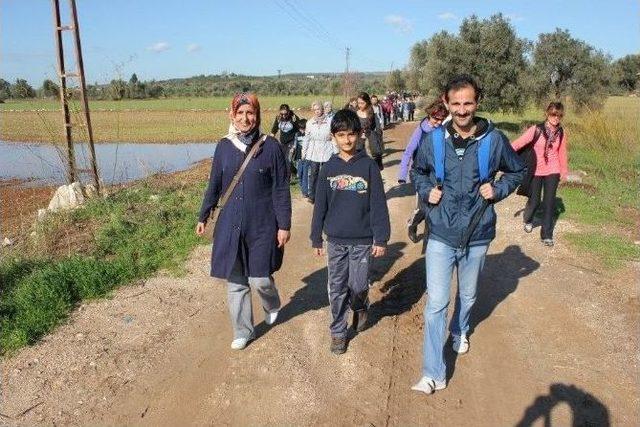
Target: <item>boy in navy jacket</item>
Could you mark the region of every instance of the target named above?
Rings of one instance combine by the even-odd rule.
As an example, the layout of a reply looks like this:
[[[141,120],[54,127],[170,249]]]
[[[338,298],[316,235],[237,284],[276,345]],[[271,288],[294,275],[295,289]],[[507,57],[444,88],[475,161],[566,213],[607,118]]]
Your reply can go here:
[[[336,354],[345,353],[347,346],[347,313],[350,305],[354,313],[353,326],[358,333],[367,327],[369,271],[371,258],[385,256],[387,242],[390,235],[390,222],[382,178],[376,162],[363,151],[357,152],[356,148],[361,129],[360,121],[356,113],[350,110],[339,110],[331,121],[331,132],[339,151],[322,168],[319,175],[310,236],[313,248],[318,256],[324,255],[322,231],[327,235],[328,275],[328,289],[332,320],[330,327],[331,337],[331,351]]]

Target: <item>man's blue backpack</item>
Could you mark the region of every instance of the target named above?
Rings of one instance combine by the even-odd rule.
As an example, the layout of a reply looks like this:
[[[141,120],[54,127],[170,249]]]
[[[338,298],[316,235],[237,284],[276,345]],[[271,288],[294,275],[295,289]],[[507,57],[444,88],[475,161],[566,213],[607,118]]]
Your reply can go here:
[[[445,174],[445,152],[446,148],[445,135],[445,126],[440,126],[431,131],[432,139],[436,180],[439,186],[443,185]],[[479,172],[481,184],[489,181],[489,167],[491,147],[491,143],[490,138],[484,138],[478,141],[479,146],[477,152]]]
[[[434,158],[434,164],[437,186],[442,187],[445,175],[445,152],[446,148],[445,133],[445,126],[440,126],[431,132]],[[491,138],[483,138],[478,141],[477,155],[480,179],[480,183],[483,184],[490,181],[489,171],[489,167],[491,148]],[[461,248],[466,248],[474,231],[485,211],[489,203],[488,201],[483,199],[482,205],[480,209],[476,211],[462,237],[461,242]]]

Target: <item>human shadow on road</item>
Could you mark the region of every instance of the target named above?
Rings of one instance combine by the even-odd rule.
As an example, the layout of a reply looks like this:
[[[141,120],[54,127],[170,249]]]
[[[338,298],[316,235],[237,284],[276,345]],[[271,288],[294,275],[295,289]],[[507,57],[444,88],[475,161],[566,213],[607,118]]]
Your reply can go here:
[[[509,245],[502,253],[487,255],[484,267],[479,280],[477,291],[476,301],[470,315],[470,329],[468,335],[472,334],[476,327],[483,321],[488,318],[498,305],[517,289],[520,279],[527,276],[539,268],[540,264],[522,251],[519,245]],[[445,356],[447,368],[447,378],[450,379],[453,375],[458,354],[451,349],[451,339],[449,339],[445,347]],[[456,299],[455,304],[459,304]]]
[[[412,184],[408,183],[400,184],[396,185],[391,188],[386,192],[386,196],[387,200],[394,198],[398,198],[415,195],[415,190]]]
[[[425,291],[425,262],[424,257],[418,257],[412,264],[401,271],[382,285],[379,289],[383,294],[382,298],[372,304],[369,311],[369,317],[370,327],[374,326],[383,318],[387,316],[394,316],[399,315],[408,311],[420,300]]]
[[[386,157],[398,152],[403,152],[404,150],[402,149],[400,149],[386,148],[383,153],[383,157]],[[386,144],[394,142],[395,141],[387,141]]]
[[[307,276],[302,279],[304,286],[295,291],[289,302],[281,308],[278,318],[278,323],[282,324],[308,311],[321,309],[329,305],[327,287],[328,275],[327,268],[323,267]],[[403,254],[403,250],[406,245],[406,242],[395,242],[387,246],[387,256],[380,258],[372,259],[370,277],[370,281],[373,283],[380,280]],[[255,332],[257,338],[267,332],[268,327],[263,321],[256,326]]]
[[[591,394],[573,385],[569,385],[560,383],[555,383],[550,386],[548,395],[539,395],[530,406],[526,408],[522,418],[516,425],[516,427],[529,427],[535,424],[539,425],[541,420],[544,426],[553,426],[552,412],[554,407],[559,404],[565,403],[570,407],[572,414],[572,421],[571,425],[575,427],[588,426],[599,426],[606,427],[610,426],[609,412],[606,406]],[[556,425],[567,425],[563,423],[556,423]]]
[[[391,160],[383,163],[383,165],[385,168],[389,168],[399,164],[401,163],[401,161],[397,159],[393,160]]]

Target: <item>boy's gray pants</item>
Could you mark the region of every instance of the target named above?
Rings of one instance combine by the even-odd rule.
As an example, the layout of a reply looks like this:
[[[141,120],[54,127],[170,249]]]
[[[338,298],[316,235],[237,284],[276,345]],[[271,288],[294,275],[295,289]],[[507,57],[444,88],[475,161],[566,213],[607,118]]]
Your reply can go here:
[[[347,335],[347,320],[349,305],[354,312],[368,309],[369,272],[372,245],[343,245],[327,242],[328,268],[328,291],[332,320],[330,327],[331,337],[345,339]]]
[[[267,313],[279,310],[281,304],[278,292],[274,282],[273,277],[247,277],[243,275],[242,263],[238,257],[235,262],[230,276],[227,281],[228,301],[229,312],[234,332],[234,339],[241,338],[250,339],[254,338],[254,334],[253,315],[251,297],[251,287],[253,287],[261,298],[263,309]]]

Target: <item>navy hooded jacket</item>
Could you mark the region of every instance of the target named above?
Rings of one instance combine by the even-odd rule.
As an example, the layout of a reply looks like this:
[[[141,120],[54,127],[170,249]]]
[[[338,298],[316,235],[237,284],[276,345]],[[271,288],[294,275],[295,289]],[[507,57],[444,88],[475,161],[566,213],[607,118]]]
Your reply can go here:
[[[428,204],[429,193],[437,184],[434,170],[433,133],[424,134],[415,155],[411,175],[412,181],[419,196],[427,205],[427,219],[429,227],[429,238],[439,241],[453,247],[461,247],[464,234],[475,213],[480,209],[484,200],[479,191],[480,181],[477,150],[479,141],[487,137],[491,143],[489,167],[489,174],[494,190],[494,198],[488,206],[469,240],[470,245],[488,244],[495,237],[496,215],[493,204],[506,197],[517,188],[524,175],[525,167],[511,146],[506,136],[488,120],[485,131],[471,140],[461,158],[456,154],[452,141],[452,136],[445,130],[445,173],[442,198],[437,205]],[[502,176],[494,181],[497,171],[503,172]]]
[[[310,237],[313,248],[323,248],[322,230],[324,230],[330,242],[345,245],[369,245],[386,246],[390,233],[390,222],[382,178],[377,164],[361,150],[346,162],[338,155],[334,155],[322,167],[319,174]]]

